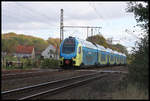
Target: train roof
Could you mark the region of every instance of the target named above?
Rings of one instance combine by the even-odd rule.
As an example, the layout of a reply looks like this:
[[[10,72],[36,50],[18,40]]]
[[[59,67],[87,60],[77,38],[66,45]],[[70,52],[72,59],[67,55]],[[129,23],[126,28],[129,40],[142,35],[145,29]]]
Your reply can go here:
[[[113,50],[109,48],[106,48],[106,52],[113,53]]]
[[[122,55],[126,57],[126,56],[123,52]]]
[[[120,53],[119,51],[119,55],[123,56],[127,57],[126,56],[124,53]]]
[[[106,49],[102,46],[98,44],[96,44],[96,45],[98,49],[98,50],[102,51],[106,51]]]
[[[118,52],[116,51],[114,51],[114,54],[118,54]]]
[[[81,44],[83,46],[88,48],[97,49],[102,51],[106,51],[106,49],[102,46],[98,44],[92,43],[88,41],[82,39],[76,38]]]
[[[105,51],[111,53],[118,54],[119,55],[126,56],[126,55],[117,51],[113,50],[109,48],[105,48],[102,46],[101,45],[92,43],[88,41],[82,39],[76,38],[82,46],[89,48],[96,49],[103,51]]]
[[[114,51],[114,54],[122,55],[123,54],[117,51]]]
[[[76,38],[79,42],[80,44],[81,42],[81,45],[88,48],[97,49],[96,45],[95,45],[92,43],[88,41],[82,39]]]

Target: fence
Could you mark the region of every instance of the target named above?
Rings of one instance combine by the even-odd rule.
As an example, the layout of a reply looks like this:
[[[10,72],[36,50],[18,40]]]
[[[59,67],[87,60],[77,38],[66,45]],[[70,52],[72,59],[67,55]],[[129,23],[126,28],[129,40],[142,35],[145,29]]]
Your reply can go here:
[[[17,61],[6,61],[6,69],[8,67],[15,66],[21,69],[23,68],[23,62]]]

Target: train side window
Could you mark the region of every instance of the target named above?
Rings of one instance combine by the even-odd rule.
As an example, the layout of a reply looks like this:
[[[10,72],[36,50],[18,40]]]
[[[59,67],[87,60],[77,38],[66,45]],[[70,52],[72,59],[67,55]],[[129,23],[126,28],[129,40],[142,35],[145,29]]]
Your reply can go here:
[[[106,56],[103,52],[101,55],[101,61],[105,61],[106,57]]]
[[[81,45],[79,48],[79,51],[78,51],[80,55],[81,51]]]
[[[107,55],[107,59],[109,59],[110,55]]]
[[[110,61],[113,61],[113,55],[110,55]]]

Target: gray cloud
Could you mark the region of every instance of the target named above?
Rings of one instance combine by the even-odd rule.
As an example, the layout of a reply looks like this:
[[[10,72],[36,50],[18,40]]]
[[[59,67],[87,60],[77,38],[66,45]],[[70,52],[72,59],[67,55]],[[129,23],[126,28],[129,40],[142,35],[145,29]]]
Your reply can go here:
[[[47,28],[48,24],[49,26],[53,26],[55,25],[59,26],[60,16],[60,9],[63,8],[64,10],[64,20],[67,21],[75,21],[73,22],[82,21],[87,22],[89,21],[101,19],[104,20],[108,20],[118,18],[125,17],[125,15],[124,8],[126,7],[126,3],[108,3],[98,2],[94,3],[88,2],[83,3],[81,2],[76,3],[72,2],[69,3],[65,2],[58,3],[52,2],[2,2],[2,24],[3,28],[20,28],[20,26],[27,29],[37,27],[43,29],[43,28]],[[38,24],[41,24],[41,26],[39,25],[38,27]],[[94,11],[96,8],[96,12]],[[46,27],[41,27],[44,26]]]

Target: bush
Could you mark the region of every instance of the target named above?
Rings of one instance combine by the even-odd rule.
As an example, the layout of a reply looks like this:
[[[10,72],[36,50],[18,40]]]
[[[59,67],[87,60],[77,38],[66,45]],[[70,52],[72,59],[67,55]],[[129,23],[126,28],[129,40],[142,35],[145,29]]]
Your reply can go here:
[[[124,88],[113,93],[112,94],[112,99],[139,99],[137,100],[141,99],[146,100],[148,99],[148,90],[141,90],[136,86],[138,85],[134,84],[128,83],[126,88]]]
[[[139,88],[143,88],[147,89],[149,84],[148,85],[149,77],[149,70],[148,72],[149,68],[149,57],[148,59],[149,53],[149,8],[148,1],[144,1],[146,2],[142,2],[146,4],[144,6],[142,3],[134,2],[129,2],[128,5],[129,3],[127,10],[127,12],[131,12],[134,13],[136,21],[137,21],[137,25],[135,26],[140,26],[142,28],[143,32],[140,34],[144,36],[140,39],[140,42],[136,42],[136,46],[133,50],[131,63],[129,67],[129,79],[131,82],[136,84],[137,83]]]
[[[148,59],[149,53],[149,44],[148,35],[146,36],[142,39],[141,38],[141,42],[139,44],[138,42],[138,47],[137,49],[139,50],[134,50],[134,53],[132,55],[134,58],[129,66],[129,77],[130,81],[132,81],[134,83],[138,83],[140,87],[142,87],[147,88],[148,86],[148,78],[149,70],[148,72],[149,66],[149,57]]]
[[[30,59],[25,59],[23,65],[24,63],[23,68],[32,68],[32,60]]]
[[[58,67],[59,61],[58,60],[50,59],[45,59],[43,60],[42,60],[41,64],[41,68],[54,68]]]

